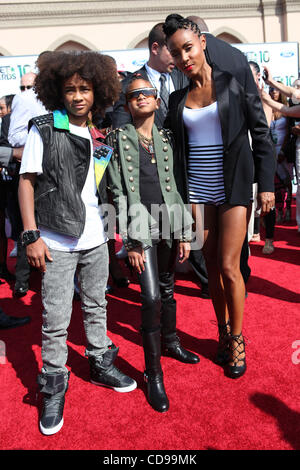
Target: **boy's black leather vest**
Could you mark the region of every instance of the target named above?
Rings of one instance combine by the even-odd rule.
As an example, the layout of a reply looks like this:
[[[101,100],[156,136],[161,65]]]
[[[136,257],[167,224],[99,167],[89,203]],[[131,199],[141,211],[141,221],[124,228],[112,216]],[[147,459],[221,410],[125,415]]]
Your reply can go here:
[[[29,130],[32,125],[36,126],[42,138],[44,148],[42,168],[44,172],[36,177],[34,201],[35,201],[35,215],[37,224],[59,233],[78,238],[82,235],[85,223],[85,206],[80,196],[87,177],[90,161],[90,142],[86,139],[71,133],[67,130],[54,127],[53,113],[33,118],[29,123]],[[106,180],[105,173],[98,189],[100,203],[107,203]]]

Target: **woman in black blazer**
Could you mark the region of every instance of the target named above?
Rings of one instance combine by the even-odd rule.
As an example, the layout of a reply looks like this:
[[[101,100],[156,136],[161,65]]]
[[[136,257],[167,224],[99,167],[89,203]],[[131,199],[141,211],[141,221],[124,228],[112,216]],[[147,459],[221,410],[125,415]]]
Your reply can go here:
[[[240,71],[238,80],[228,72],[220,70],[214,63],[208,64],[205,55],[206,40],[195,23],[178,15],[169,15],[166,20],[164,26],[168,46],[176,65],[190,80],[189,86],[172,94],[169,101],[169,111],[165,126],[172,130],[176,140],[174,168],[178,187],[185,203],[191,202],[197,231],[202,225],[204,238],[203,250],[208,272],[209,288],[218,323],[219,341],[216,362],[227,367],[228,376],[235,378],[242,376],[246,369],[245,346],[242,331],[245,291],[245,287],[240,270],[240,255],[247,228],[254,178],[258,183],[258,203],[263,213],[269,211],[274,205],[274,179],[275,165],[269,131],[258,93],[250,70]],[[249,143],[248,130],[251,134],[253,154]],[[209,140],[211,129],[214,129],[211,145]],[[207,118],[201,120],[201,112],[206,113]],[[204,226],[201,219],[204,212]],[[244,82],[240,83],[243,75]]]

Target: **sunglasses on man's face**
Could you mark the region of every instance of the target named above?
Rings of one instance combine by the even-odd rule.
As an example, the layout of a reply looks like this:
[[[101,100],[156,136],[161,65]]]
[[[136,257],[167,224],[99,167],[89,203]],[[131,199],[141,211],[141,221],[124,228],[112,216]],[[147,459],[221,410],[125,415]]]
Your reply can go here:
[[[156,100],[157,96],[157,89],[148,87],[149,88],[139,88],[128,92],[126,96],[128,102],[138,98],[140,95],[141,94],[145,97],[153,96]]]
[[[32,88],[34,86],[27,86],[21,85],[20,88],[21,91],[24,91]]]

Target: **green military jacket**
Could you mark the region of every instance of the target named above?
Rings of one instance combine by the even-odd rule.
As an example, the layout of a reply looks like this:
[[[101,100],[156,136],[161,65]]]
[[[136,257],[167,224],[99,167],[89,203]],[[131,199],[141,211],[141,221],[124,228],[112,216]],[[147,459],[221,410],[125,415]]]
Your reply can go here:
[[[139,179],[140,169],[139,144],[137,132],[132,124],[127,124],[124,128],[112,130],[106,138],[106,143],[115,149],[107,168],[109,185],[116,211],[119,227],[119,232],[125,246],[128,250],[137,245],[147,246],[152,245],[149,228],[155,221],[141,202],[140,193],[140,183]],[[153,136],[158,175],[162,193],[169,219],[169,237],[164,237],[170,246],[172,237],[177,238],[181,241],[190,241],[191,235],[191,226],[193,221],[189,210],[184,205],[176,185],[173,172],[172,134],[165,129],[159,130],[153,125]]]

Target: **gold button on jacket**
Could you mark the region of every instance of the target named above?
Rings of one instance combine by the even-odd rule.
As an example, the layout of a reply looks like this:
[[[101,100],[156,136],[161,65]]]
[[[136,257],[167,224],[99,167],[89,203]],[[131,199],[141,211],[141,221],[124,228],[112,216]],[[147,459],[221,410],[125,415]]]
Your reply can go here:
[[[128,213],[130,207],[138,208],[146,234],[142,238],[137,240],[144,245],[152,245],[149,228],[149,226],[155,222],[145,207],[141,202],[139,189],[140,165],[139,144],[137,132],[132,124],[126,124],[122,130],[117,129],[111,132],[106,138],[106,143],[114,148],[114,153],[108,166],[109,186],[112,193],[114,203],[119,222],[120,230],[120,234],[125,241],[129,239],[129,227],[132,220]],[[163,129],[159,130],[154,124],[153,129],[153,135],[155,152],[158,175],[163,198],[168,210],[170,225],[170,232],[173,233],[179,229],[182,231],[182,239],[190,239],[192,219],[191,215],[185,207],[177,188],[173,172],[173,151],[171,145],[171,139],[169,131]],[[126,200],[126,204],[120,204],[121,200]],[[169,245],[171,245],[171,240],[166,240]],[[121,142],[126,141],[126,146]],[[117,140],[116,144],[113,139]],[[134,185],[131,184],[135,181]]]

